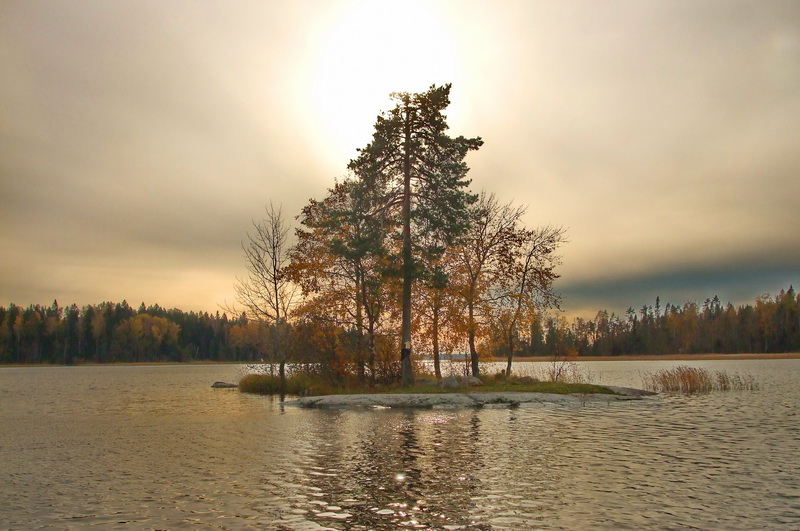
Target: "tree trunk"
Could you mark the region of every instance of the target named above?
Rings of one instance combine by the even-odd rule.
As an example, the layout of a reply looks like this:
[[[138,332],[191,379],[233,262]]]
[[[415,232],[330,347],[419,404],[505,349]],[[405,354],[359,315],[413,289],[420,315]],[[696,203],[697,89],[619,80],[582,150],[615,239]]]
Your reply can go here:
[[[412,341],[411,332],[411,305],[413,270],[410,223],[411,213],[411,119],[406,110],[404,162],[404,186],[402,212],[403,276],[402,301],[401,360],[401,383],[405,386],[412,385],[414,380],[411,360]]]
[[[475,344],[475,338],[476,334],[474,316],[474,305],[471,301],[468,305],[468,325],[469,329],[468,334],[468,340],[470,352],[471,368],[472,376],[479,377],[479,372],[478,355]]]
[[[374,385],[376,381],[375,366],[376,353],[375,350],[375,339],[374,322],[371,318],[369,321],[368,336],[368,363],[370,375],[370,382]]]
[[[284,400],[286,388],[286,378],[285,371],[286,357],[285,346],[282,327],[283,323],[277,317],[275,327],[275,341],[273,347],[273,365],[276,358],[279,363],[279,368],[278,372],[279,380],[279,386],[281,401]]]
[[[364,344],[365,340],[364,333],[363,303],[364,297],[363,291],[365,288],[363,284],[360,280],[360,274],[357,274],[356,281],[356,288],[358,296],[362,301],[356,301],[356,317],[357,339],[357,349],[356,358],[359,381],[363,384],[366,380],[364,354]]]
[[[514,315],[510,323],[508,333],[508,353],[506,373],[507,377],[511,375],[514,350],[514,333],[516,329],[518,320],[521,310],[521,303],[519,302]]]
[[[514,339],[513,326],[509,329],[508,340],[508,352],[506,372],[506,376],[509,377],[511,376],[512,367],[512,363],[514,348]]]
[[[282,357],[279,364],[279,380],[280,382],[279,387],[280,401],[283,402],[285,398],[286,394],[286,388],[285,365],[285,359]]]
[[[357,320],[359,324],[359,357],[362,368],[364,364],[361,352],[363,348],[362,342],[364,338],[361,332],[364,326],[363,322],[363,313],[366,313],[367,331],[366,335],[367,347],[367,364],[369,371],[369,380],[372,385],[376,383],[375,364],[376,355],[375,348],[375,316],[372,309],[368,306],[368,299],[366,289],[366,285],[363,281],[359,281],[361,301],[357,305]],[[366,377],[361,379],[366,382]],[[360,278],[363,278],[363,274],[360,274]],[[360,265],[358,270],[361,271]]]
[[[432,340],[433,356],[435,376],[437,380],[442,379],[440,367],[439,346],[438,336],[439,334],[439,308],[435,306],[433,310],[432,329]]]

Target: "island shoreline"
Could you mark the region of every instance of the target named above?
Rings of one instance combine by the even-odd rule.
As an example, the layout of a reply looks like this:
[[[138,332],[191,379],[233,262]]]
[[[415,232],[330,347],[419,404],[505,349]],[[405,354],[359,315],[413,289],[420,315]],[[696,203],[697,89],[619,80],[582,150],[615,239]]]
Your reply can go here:
[[[306,397],[282,403],[286,406],[297,406],[303,408],[337,409],[342,408],[388,408],[415,409],[509,407],[518,407],[522,405],[540,406],[553,405],[585,405],[589,403],[610,403],[644,399],[658,396],[655,392],[632,388],[613,386],[604,386],[615,394],[576,393],[570,394],[558,394],[542,392],[486,391],[475,390],[467,392],[445,393],[416,393],[402,394],[390,393],[325,395]]]

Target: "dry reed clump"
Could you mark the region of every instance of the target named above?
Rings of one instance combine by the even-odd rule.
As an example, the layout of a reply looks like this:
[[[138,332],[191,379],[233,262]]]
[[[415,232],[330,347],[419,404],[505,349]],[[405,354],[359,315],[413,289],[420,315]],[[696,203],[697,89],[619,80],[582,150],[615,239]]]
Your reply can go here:
[[[690,394],[707,393],[714,391],[747,390],[755,390],[759,387],[751,375],[742,375],[738,373],[730,374],[724,371],[710,371],[706,369],[684,366],[679,366],[671,369],[665,369],[652,373],[648,373],[643,376],[644,388],[657,392]]]

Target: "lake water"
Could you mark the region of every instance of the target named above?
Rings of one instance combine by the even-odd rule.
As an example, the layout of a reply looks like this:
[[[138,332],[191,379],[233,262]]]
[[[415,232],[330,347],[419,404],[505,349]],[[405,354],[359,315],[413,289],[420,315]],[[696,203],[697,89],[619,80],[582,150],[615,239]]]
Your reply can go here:
[[[244,529],[398,529],[800,529],[800,360],[763,361],[631,362],[593,362],[583,365],[597,384],[641,386],[641,373],[682,364],[750,374],[761,384],[761,390],[625,402],[472,410],[305,410],[282,406],[277,400],[209,387],[215,380],[236,380],[240,369],[236,365],[0,368],[0,528]]]

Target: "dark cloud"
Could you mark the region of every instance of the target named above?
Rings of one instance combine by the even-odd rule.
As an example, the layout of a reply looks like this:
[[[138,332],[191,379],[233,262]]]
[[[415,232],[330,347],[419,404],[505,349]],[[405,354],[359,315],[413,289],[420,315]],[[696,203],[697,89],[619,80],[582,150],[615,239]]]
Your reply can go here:
[[[591,318],[597,311],[604,310],[621,315],[630,307],[637,311],[645,305],[654,306],[658,296],[662,309],[666,303],[682,306],[686,302],[692,301],[700,304],[706,299],[718,296],[724,305],[729,302],[735,306],[754,303],[756,298],[765,294],[775,295],[791,286],[800,286],[800,251],[793,249],[764,256],[740,256],[736,259],[691,267],[678,267],[605,280],[589,280],[581,282],[570,282],[566,279],[558,282],[559,291],[567,302],[568,313]]]

